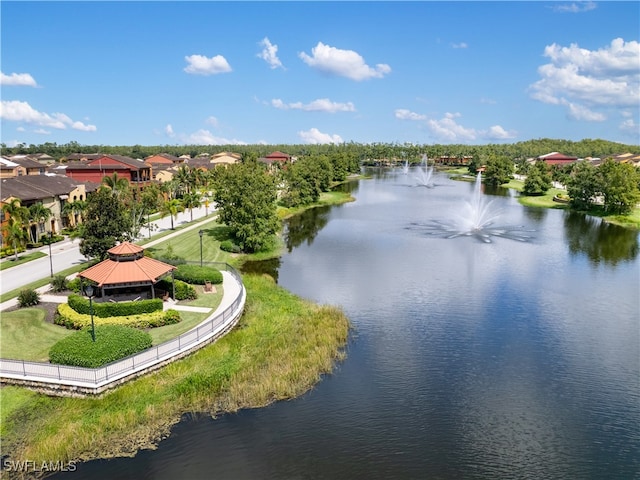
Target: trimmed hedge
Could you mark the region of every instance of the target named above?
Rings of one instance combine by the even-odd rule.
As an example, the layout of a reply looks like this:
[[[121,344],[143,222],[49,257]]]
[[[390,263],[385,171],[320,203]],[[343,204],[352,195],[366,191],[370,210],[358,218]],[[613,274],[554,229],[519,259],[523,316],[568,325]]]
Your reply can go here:
[[[96,368],[147,349],[152,346],[151,336],[147,333],[133,328],[120,325],[102,325],[95,328],[96,342],[92,340],[91,328],[84,329],[59,341],[50,349],[49,358],[51,363],[91,368]]]
[[[213,284],[221,284],[223,280],[222,273],[215,268],[190,264],[178,265],[174,273],[174,277],[179,280],[192,284],[204,285],[207,280]]]
[[[112,303],[114,302],[107,302],[103,303],[93,302],[93,310],[94,316],[104,318],[117,316],[134,315],[154,312],[163,310],[163,303],[162,299],[157,298],[155,299],[148,299],[136,301],[122,302]],[[78,313],[86,314],[90,315],[90,303],[88,299],[80,295],[72,294],[68,297],[69,306]]]
[[[149,313],[133,315],[107,317],[103,318],[94,316],[94,325],[116,325],[127,326],[142,329],[158,327],[177,323],[181,321],[180,314],[175,310],[170,309],[166,311],[157,311]],[[91,315],[76,312],[69,304],[60,304],[57,309],[57,314],[54,320],[55,324],[64,326],[70,329],[80,329],[91,325]]]

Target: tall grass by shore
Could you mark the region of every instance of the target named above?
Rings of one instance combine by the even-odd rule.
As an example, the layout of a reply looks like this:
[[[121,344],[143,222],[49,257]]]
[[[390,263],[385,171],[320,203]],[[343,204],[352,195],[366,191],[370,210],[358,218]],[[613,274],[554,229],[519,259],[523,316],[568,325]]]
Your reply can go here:
[[[52,461],[70,461],[133,455],[141,448],[150,447],[169,434],[171,426],[178,422],[182,414],[190,412],[207,412],[213,415],[266,405],[278,400],[292,398],[310,389],[322,375],[332,371],[336,362],[343,358],[350,322],[339,308],[317,305],[302,299],[281,288],[269,276],[245,276],[243,280],[248,292],[245,312],[238,326],[222,339],[156,372],[128,383],[98,398],[61,398],[49,397],[16,387],[3,387],[0,391],[2,410],[3,455],[9,454],[13,460]]]

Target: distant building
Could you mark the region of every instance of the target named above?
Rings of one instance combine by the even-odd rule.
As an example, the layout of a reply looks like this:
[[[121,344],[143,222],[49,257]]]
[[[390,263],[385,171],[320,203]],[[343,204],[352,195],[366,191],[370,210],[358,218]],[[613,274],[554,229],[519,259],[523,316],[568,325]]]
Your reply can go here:
[[[102,179],[107,176],[112,176],[115,172],[120,177],[128,180],[132,187],[139,188],[143,188],[150,185],[152,177],[151,172],[151,167],[142,160],[119,155],[107,155],[101,154],[85,160],[69,162],[66,166],[65,173],[68,177],[83,181],[88,181],[98,183],[102,183]]]
[[[549,165],[565,165],[573,163],[578,161],[578,157],[568,156],[558,152],[552,152],[547,154],[536,157],[536,161],[542,161]]]

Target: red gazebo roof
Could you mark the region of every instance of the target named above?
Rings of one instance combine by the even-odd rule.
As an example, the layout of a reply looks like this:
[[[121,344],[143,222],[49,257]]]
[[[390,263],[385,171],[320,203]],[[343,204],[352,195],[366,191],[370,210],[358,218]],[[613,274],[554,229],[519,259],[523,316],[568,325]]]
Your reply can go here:
[[[143,248],[125,241],[108,251],[111,257],[78,274],[80,277],[88,279],[96,283],[100,287],[118,284],[156,284],[162,276],[176,269],[175,266],[141,255]]]

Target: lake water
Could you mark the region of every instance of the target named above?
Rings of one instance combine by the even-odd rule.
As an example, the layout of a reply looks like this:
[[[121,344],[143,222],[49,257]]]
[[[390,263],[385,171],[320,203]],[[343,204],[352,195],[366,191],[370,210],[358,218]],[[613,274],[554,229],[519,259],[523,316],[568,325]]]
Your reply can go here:
[[[260,268],[270,269],[280,285],[308,299],[342,306],[354,325],[344,363],[301,398],[217,418],[185,418],[154,451],[142,451],[134,458],[87,462],[62,478],[127,479],[640,479],[640,262],[638,258],[639,233],[604,224],[600,220],[558,210],[524,208],[511,190],[482,194],[492,212],[500,212],[495,223],[526,233],[527,241],[491,236],[488,244],[471,235],[448,239],[434,228],[463,211],[473,194],[474,183],[454,181],[436,173],[433,188],[418,187],[412,175],[398,171],[375,172],[374,178],[349,184],[357,201],[336,207],[315,209],[291,221],[285,229],[288,253]]]

